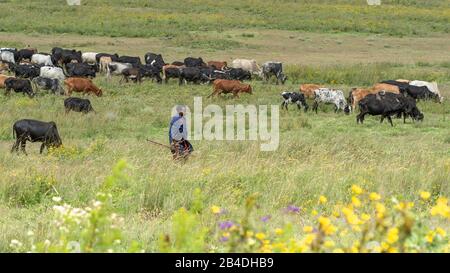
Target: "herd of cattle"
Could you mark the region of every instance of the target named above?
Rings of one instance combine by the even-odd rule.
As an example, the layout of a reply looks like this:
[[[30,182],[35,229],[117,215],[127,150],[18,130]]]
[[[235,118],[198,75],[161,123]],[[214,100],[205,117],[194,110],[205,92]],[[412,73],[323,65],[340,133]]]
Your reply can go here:
[[[267,82],[274,75],[277,84],[284,84],[287,78],[283,71],[282,62],[266,61],[260,68],[255,60],[237,59],[232,61],[231,67],[224,61],[210,61],[205,63],[202,58],[187,57],[183,61],[165,62],[161,54],[149,53],[145,54],[143,64],[140,57],[105,53],[83,52],[73,49],[53,48],[50,53],[40,53],[34,48],[29,47],[24,49],[8,48],[0,48],[0,72],[7,71],[15,75],[11,76],[0,74],[0,88],[5,88],[5,94],[9,95],[11,90],[34,97],[37,91],[48,90],[55,94],[65,94],[69,96],[74,92],[91,93],[101,97],[104,92],[91,81],[101,72],[108,80],[114,75],[122,76],[121,81],[140,83],[145,78],[161,83],[168,83],[170,79],[178,79],[179,85],[188,84],[212,83],[213,91],[208,97],[224,93],[230,93],[237,97],[242,93],[252,94],[252,86],[243,82],[256,76]],[[365,115],[381,115],[381,123],[386,117],[392,125],[391,116],[410,117],[414,120],[421,120],[425,117],[416,106],[416,100],[433,99],[441,103],[443,99],[435,82],[415,81],[401,79],[384,81],[376,84],[371,88],[352,88],[347,99],[342,91],[315,84],[301,84],[298,92],[282,92],[282,108],[288,109],[288,104],[295,103],[300,110],[303,106],[305,113],[308,109],[307,99],[313,99],[313,111],[317,112],[319,104],[333,104],[336,112],[342,110],[348,114],[359,106],[360,112],[357,116],[357,122],[363,122]],[[20,120],[12,126],[17,139],[12,150],[18,151],[19,143],[24,153],[26,140],[33,142],[37,141],[42,142],[41,153],[44,147],[58,146],[62,143],[55,124],[32,120]],[[87,113],[94,110],[88,99],[70,97],[64,100],[65,112],[72,111]]]

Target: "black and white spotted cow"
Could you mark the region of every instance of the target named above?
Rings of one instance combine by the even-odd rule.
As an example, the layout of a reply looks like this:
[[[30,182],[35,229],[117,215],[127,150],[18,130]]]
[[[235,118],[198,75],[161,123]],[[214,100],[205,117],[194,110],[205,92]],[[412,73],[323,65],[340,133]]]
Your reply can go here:
[[[264,80],[267,82],[273,74],[275,76],[277,80],[276,84],[279,84],[280,80],[283,85],[287,79],[287,77],[283,72],[282,64],[281,62],[267,61],[269,62],[265,62],[262,66],[262,71]]]
[[[288,109],[288,104],[294,103],[297,104],[298,109],[300,110],[303,105],[304,109],[304,110],[306,113],[309,107],[306,101],[304,94],[297,92],[292,92],[284,91],[286,92],[282,92],[281,95],[282,96],[284,100],[281,105],[282,109],[285,108],[287,111]]]
[[[344,96],[343,91],[339,90],[332,89],[326,88],[320,88],[315,90],[314,91],[315,96],[314,100],[313,111],[317,112],[318,107],[320,102],[321,103],[330,104],[334,104],[335,106],[335,112],[342,110],[347,114],[351,111]]]

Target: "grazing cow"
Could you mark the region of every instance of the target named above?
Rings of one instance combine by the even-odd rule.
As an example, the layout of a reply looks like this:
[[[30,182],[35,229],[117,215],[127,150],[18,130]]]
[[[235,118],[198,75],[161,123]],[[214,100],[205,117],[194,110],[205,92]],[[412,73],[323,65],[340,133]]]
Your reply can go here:
[[[213,92],[207,97],[209,98],[215,95],[219,96],[222,93],[226,94],[228,93],[232,93],[234,97],[238,97],[239,99],[239,93],[247,93],[252,94],[252,89],[251,85],[241,83],[240,81],[234,80],[216,79],[218,80],[214,80],[213,85]]]
[[[22,49],[17,52],[17,61],[19,62],[26,59],[30,61],[31,61],[32,56],[36,53],[34,49]]]
[[[133,67],[132,64],[128,63],[112,62],[111,62],[107,64],[107,78],[110,78],[112,74],[113,75],[122,75],[122,72],[126,69],[132,68]]]
[[[228,66],[226,61],[210,61],[206,64],[210,67],[212,67],[217,70],[223,70],[227,68],[227,66]]]
[[[160,73],[161,72],[163,67],[165,64],[165,63],[161,54],[157,54],[149,52],[145,54],[144,58],[147,65],[151,65],[159,69]]]
[[[13,128],[13,137],[16,137],[16,141],[11,150],[11,154],[15,150],[18,154],[19,144],[20,144],[21,149],[24,154],[27,154],[25,149],[26,145],[26,141],[35,142],[42,142],[40,149],[40,153],[41,155],[45,147],[60,147],[62,144],[62,142],[58,132],[57,127],[55,122],[44,122],[35,120],[23,119],[14,123]]]
[[[117,62],[124,63],[128,63],[132,64],[133,67],[137,67],[142,64],[141,63],[140,57],[122,56],[120,56],[117,60]]]
[[[108,68],[108,64],[112,62],[112,61],[111,57],[103,56],[104,57],[100,57],[99,64],[99,72],[102,73],[106,73]]]
[[[5,86],[6,92],[5,90],[5,95],[9,95],[12,88],[16,93],[22,92],[24,96],[26,94],[31,98],[35,96],[35,94],[32,88],[30,80],[26,79],[19,79],[11,77],[5,80]]]
[[[436,82],[430,82],[415,80],[409,82],[410,85],[421,87],[421,86],[425,86],[429,89],[428,90],[435,94],[439,97],[439,102],[441,102],[442,103],[444,98],[441,94],[438,88],[438,86]]]
[[[92,106],[90,101],[87,99],[78,98],[74,97],[70,97],[64,100],[65,114],[66,112],[66,114],[72,110],[72,111],[79,112],[86,114],[92,111],[95,112]]]
[[[184,66],[169,65],[165,65],[163,68],[163,79],[164,79],[166,84],[167,84],[169,79],[172,78],[180,78],[181,70]]]
[[[185,67],[180,69],[179,81],[179,85],[182,85],[183,83],[187,84],[187,82],[191,82],[195,84],[201,83],[205,83],[211,81],[211,78],[202,73],[201,69],[197,67]]]
[[[336,105],[335,106],[335,112],[336,112],[342,109],[347,115],[350,111],[350,110],[343,93],[343,91],[339,90],[332,89],[326,88],[319,88],[314,91],[315,95],[313,109],[316,113],[319,105],[319,103],[332,104]]]
[[[95,78],[96,75],[95,66],[92,66],[86,63],[70,63],[66,64],[66,70],[69,77],[90,77]]]
[[[413,120],[423,120],[424,117],[417,107],[414,99],[408,98],[401,94],[396,94],[388,92],[381,92],[374,94],[369,94],[359,102],[360,112],[357,117],[357,123],[363,123],[365,114],[376,115],[382,115],[380,122],[381,124],[386,117],[393,127],[391,116],[404,114],[404,122],[405,122],[406,115],[412,116]]]
[[[54,65],[51,59],[52,59],[50,55],[42,54],[33,54],[31,58],[31,63],[47,66],[52,66]]]
[[[82,62],[84,63],[95,64],[97,63],[96,56],[99,53],[91,52],[85,52],[83,53],[82,54]]]
[[[432,99],[438,102],[440,101],[439,95],[430,91],[427,87],[428,86],[419,86],[409,85],[409,86],[403,89],[402,90],[408,95],[417,100],[423,99],[424,100]]]
[[[176,61],[175,61],[171,63],[171,65],[178,66],[185,66],[184,62]]]
[[[304,94],[306,98],[313,99],[315,98],[315,94],[314,91],[320,88],[323,88],[323,86],[315,84],[301,84],[299,88],[299,91]]]
[[[66,76],[62,68],[58,67],[55,67],[45,66],[40,68],[40,72],[39,76],[41,77],[53,79],[58,79],[61,83],[65,80]]]
[[[282,92],[281,95],[282,96],[284,101],[283,101],[281,105],[281,106],[283,110],[283,106],[287,111],[288,109],[288,104],[293,103],[297,104],[298,109],[300,110],[303,105],[304,109],[304,112],[308,112],[307,111],[309,107],[306,101],[305,97],[303,93],[295,92],[291,92],[285,91],[287,92]]]
[[[242,68],[242,69],[258,76],[261,77],[263,76],[262,70],[261,69],[257,64],[255,60],[241,59],[235,59],[234,61],[233,59],[232,66],[234,68]]]
[[[276,84],[278,85],[280,81],[283,85],[287,79],[287,75],[286,77],[283,72],[282,63],[280,62],[267,61],[269,62],[265,62],[262,66],[263,77],[266,82],[269,80],[272,75],[273,75],[277,78]]]
[[[198,58],[188,57],[184,59],[184,65],[187,67],[205,67],[206,65],[201,57]]]
[[[56,66],[56,64],[63,65],[73,62],[76,62],[81,63],[82,61],[82,56],[81,51],[77,51],[73,49],[52,48],[52,61]]]
[[[227,74],[228,74],[230,79],[235,80],[243,81],[246,80],[251,80],[251,73],[241,68],[231,68],[226,70]]]
[[[128,68],[123,70],[122,73],[123,78],[119,81],[121,82],[124,80],[128,83],[130,78],[133,82],[137,83],[137,82],[141,83],[142,81],[141,69],[136,67],[131,67],[133,68]]]
[[[64,90],[61,83],[58,79],[54,79],[41,77],[37,77],[32,80],[32,83],[37,91],[41,89],[46,90],[51,90],[55,95],[59,90],[59,94],[62,95],[64,94]]]
[[[97,53],[95,59],[96,57],[96,62],[99,63],[100,63],[100,59],[103,57],[107,57],[111,58],[112,63],[113,62],[117,62],[117,60],[119,57],[117,53],[115,54],[101,53]]]
[[[152,65],[142,65],[138,68],[140,69],[141,77],[144,78],[149,78],[153,80],[156,79],[157,83],[162,83],[162,79],[160,73],[161,70],[156,66]]]
[[[9,63],[15,64],[15,52],[7,51],[9,50],[3,50],[5,51],[0,51],[0,61],[4,62]]]
[[[70,96],[73,91],[77,92],[81,92],[85,95],[89,93],[93,93],[98,97],[102,96],[102,90],[95,86],[90,79],[74,77],[73,78],[69,78],[64,81],[64,83],[67,87],[67,95]]]
[[[373,86],[372,89],[373,90],[377,92],[382,91],[386,91],[391,93],[400,94],[400,89],[398,86],[384,83],[378,83]]]
[[[0,88],[4,88],[6,87],[5,83],[6,79],[10,78],[11,77],[6,75],[0,74]]]
[[[21,78],[28,78],[32,79],[39,76],[40,74],[40,66],[34,65],[33,64],[29,65],[29,64],[20,65],[11,64],[10,66],[10,70],[15,73],[15,76]]]

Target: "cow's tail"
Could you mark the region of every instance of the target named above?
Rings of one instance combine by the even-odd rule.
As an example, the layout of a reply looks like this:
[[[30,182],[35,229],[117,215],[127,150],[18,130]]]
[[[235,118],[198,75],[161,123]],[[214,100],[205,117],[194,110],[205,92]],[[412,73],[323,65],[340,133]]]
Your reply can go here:
[[[13,131],[12,129],[13,133],[13,138],[16,138],[16,134],[15,129],[13,124]]]

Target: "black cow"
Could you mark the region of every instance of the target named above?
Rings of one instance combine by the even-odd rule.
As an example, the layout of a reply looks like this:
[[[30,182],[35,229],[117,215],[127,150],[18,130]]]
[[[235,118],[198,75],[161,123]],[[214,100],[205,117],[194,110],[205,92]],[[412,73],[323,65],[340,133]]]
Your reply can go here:
[[[137,67],[141,65],[141,61],[139,57],[124,56],[120,56],[117,60],[117,62],[125,63],[129,63],[133,65],[133,67]]]
[[[62,95],[64,94],[64,88],[63,88],[61,83],[58,79],[54,79],[42,77],[37,77],[32,80],[32,84],[35,86],[35,90],[43,89],[44,90],[51,90],[55,95],[59,90],[59,94]]]
[[[300,110],[302,105],[304,108],[304,110],[306,113],[309,107],[306,101],[305,97],[303,93],[296,92],[292,92],[286,91],[287,92],[282,92],[281,95],[282,96],[284,100],[281,105],[281,106],[283,110],[283,106],[287,111],[288,109],[288,104],[293,103],[297,104],[298,109]]]
[[[287,79],[287,75],[286,77],[283,72],[282,63],[280,62],[265,62],[262,67],[263,77],[266,82],[269,80],[272,75],[274,75],[275,76],[277,80],[276,84],[278,85],[280,80],[283,85]]]
[[[139,67],[142,79],[143,78],[147,78],[156,79],[157,83],[162,83],[162,79],[160,73],[161,70],[157,67],[153,65],[148,65],[148,64],[146,65],[142,65]]]
[[[184,65],[187,67],[205,67],[206,65],[201,57],[198,58],[188,57],[184,59]]]
[[[180,69],[179,84],[180,85],[182,85],[184,81],[185,82],[191,82],[195,84],[197,84],[201,82],[205,83],[206,82],[210,82],[212,79],[202,73],[200,69],[196,67],[186,67]]]
[[[420,86],[408,85],[406,88],[400,87],[400,92],[405,93],[413,98],[417,100],[423,99],[424,100],[433,99],[437,101],[440,101],[439,95],[430,91],[426,86]]]
[[[65,114],[66,112],[66,114],[72,110],[72,111],[79,112],[86,114],[91,111],[95,112],[95,111],[92,106],[90,101],[88,99],[84,99],[73,97],[71,97],[64,100]]]
[[[145,54],[144,58],[147,65],[151,65],[159,69],[160,73],[162,71],[162,67],[166,64],[165,63],[161,54],[157,54],[149,52]]]
[[[16,61],[19,62],[25,59],[31,60],[32,55],[36,53],[34,50],[28,49],[22,49],[16,52],[18,53],[14,55],[17,57]]]
[[[110,57],[112,62],[117,62],[117,61],[119,57],[117,53],[115,54],[101,53],[97,53],[95,59],[96,57],[96,62],[98,63],[100,62],[100,58],[103,57]]]
[[[35,142],[42,142],[40,149],[40,153],[42,154],[44,148],[55,147],[60,147],[62,144],[55,122],[45,122],[34,120],[24,119],[18,121],[14,123],[13,128],[13,136],[16,137],[16,141],[11,150],[11,154],[15,149],[18,153],[19,143],[24,154],[27,154],[25,150],[26,141]]]
[[[406,115],[412,116],[413,120],[423,120],[424,117],[417,107],[414,99],[408,98],[401,94],[396,94],[382,91],[376,94],[369,94],[359,102],[360,112],[357,117],[357,123],[364,121],[364,117],[366,114],[375,115],[382,115],[380,122],[383,122],[384,118],[387,118],[392,127],[393,125],[391,117],[393,115],[401,116],[399,115],[403,114],[404,118],[404,123],[405,121]]]
[[[169,79],[172,78],[180,78],[181,70],[180,68],[176,68],[172,67],[170,68],[166,68],[164,71],[165,79],[165,83],[167,84]]]
[[[229,68],[231,69],[227,70],[227,73],[229,73],[231,79],[236,80],[244,81],[245,80],[251,80],[251,73],[241,68]]]
[[[14,72],[15,76],[21,78],[29,78],[31,79],[39,76],[40,74],[40,67],[42,66],[31,64],[25,64],[19,65],[13,64],[9,64],[9,67],[10,71]]]
[[[95,64],[94,66],[84,63],[67,63],[66,66],[67,73],[69,77],[90,77],[94,78],[96,77],[96,73]]]
[[[57,47],[56,47],[52,49],[52,61],[54,65],[61,64],[59,65],[64,65],[69,63],[74,62],[82,63],[82,55],[81,51],[77,51],[73,49],[64,49]]]
[[[21,92],[25,95],[26,94],[31,98],[35,96],[35,94],[32,88],[30,80],[26,79],[22,79],[14,78],[10,77],[5,80],[5,94],[9,96],[11,89],[15,91],[17,93]]]

